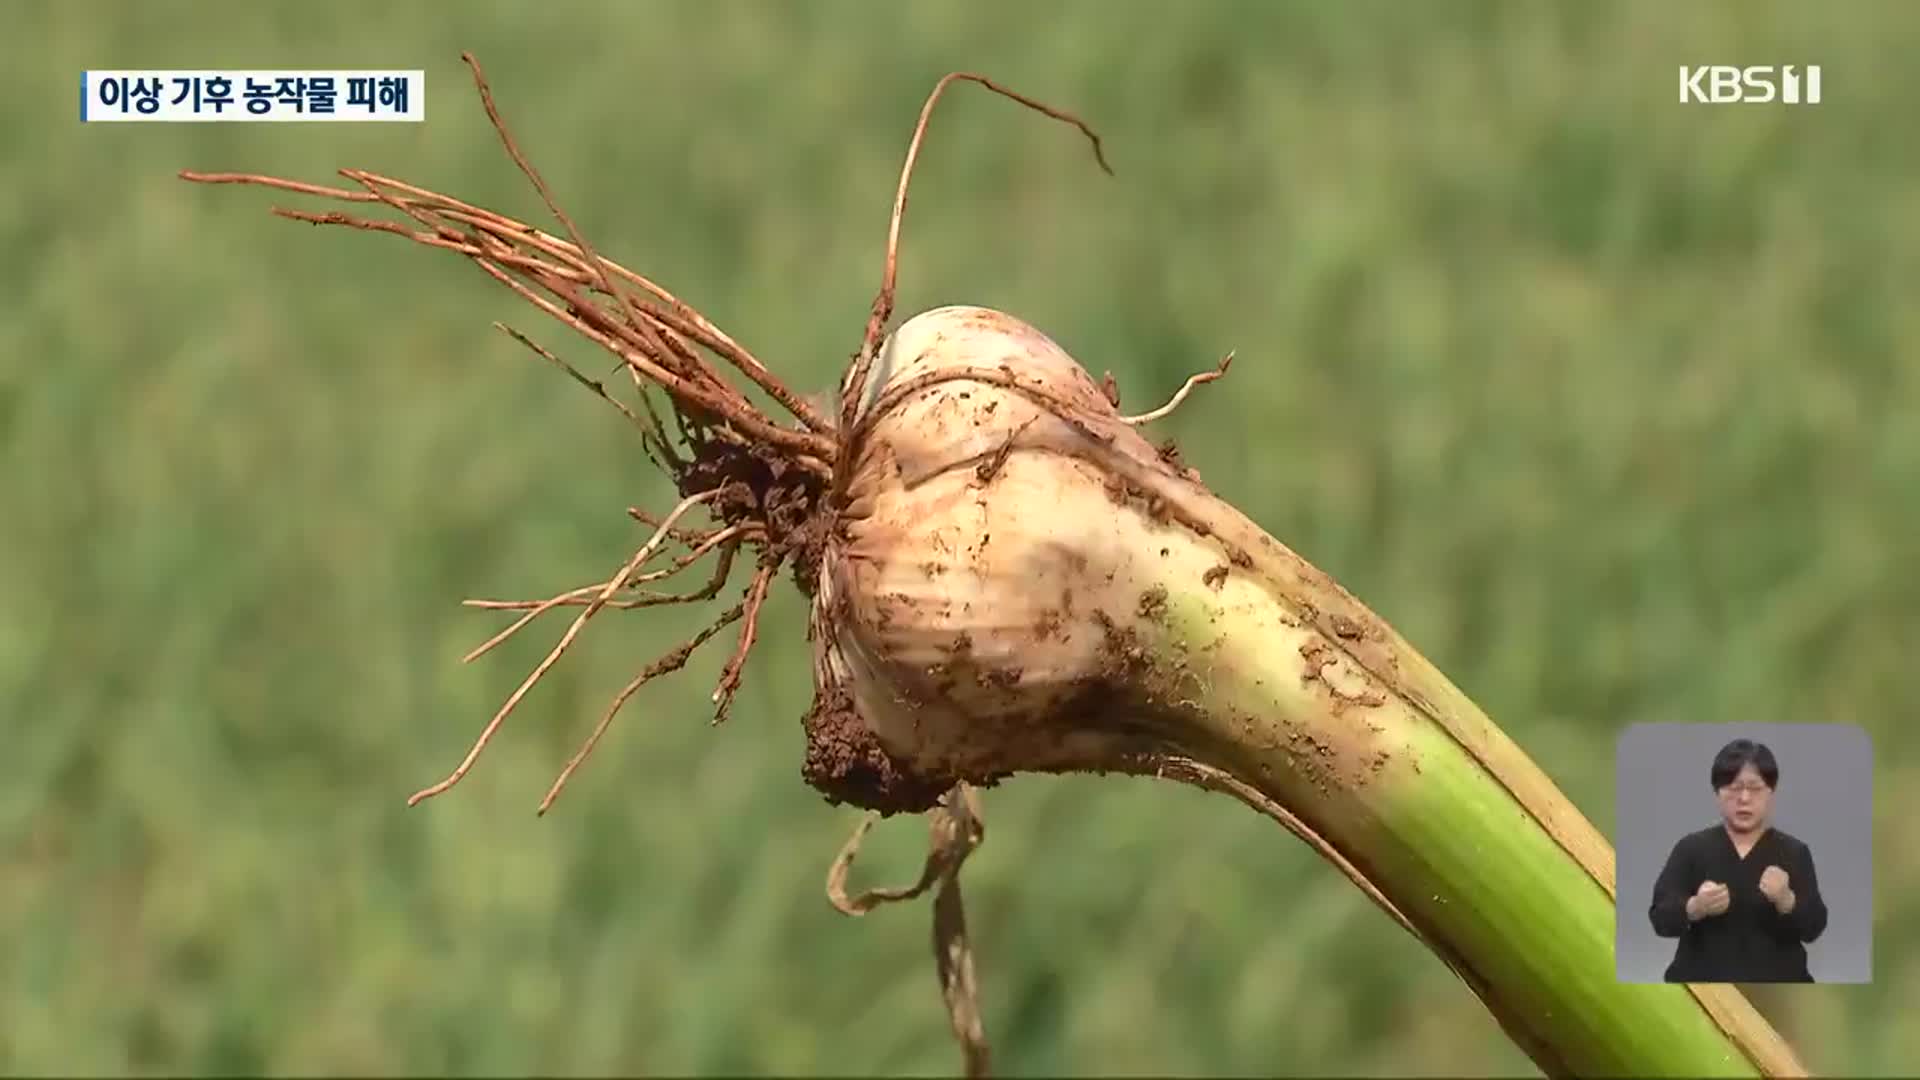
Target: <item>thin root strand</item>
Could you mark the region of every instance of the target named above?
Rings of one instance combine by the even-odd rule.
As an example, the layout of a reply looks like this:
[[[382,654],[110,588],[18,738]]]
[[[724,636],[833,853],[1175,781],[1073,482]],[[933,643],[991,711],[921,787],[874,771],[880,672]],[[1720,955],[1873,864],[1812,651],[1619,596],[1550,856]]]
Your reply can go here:
[[[654,679],[681,669],[696,650],[727,626],[741,618],[744,612],[744,604],[735,606],[691,638],[651,664],[632,680],[617,694],[588,738],[569,760],[539,805],[537,815],[544,816],[553,804],[572,775],[593,751],[615,717],[628,700],[644,685]]]
[[[717,708],[711,724],[717,726],[726,719],[733,697],[742,682],[744,667],[757,635],[759,616],[778,566],[773,563],[761,566],[748,587],[743,625],[737,648],[725,666],[712,698]]]
[[[665,594],[643,594],[635,598],[600,601],[596,598],[605,584],[583,586],[540,601],[467,600],[465,606],[495,610],[527,610],[526,614],[464,656],[461,662],[470,663],[497,647],[542,614],[557,607],[598,604],[602,607],[627,610],[672,604],[696,603],[711,599],[723,585],[730,572],[738,544],[729,544],[722,549],[712,578],[706,586],[694,592]],[[627,587],[658,580],[679,573],[720,544],[735,538],[730,530],[723,530],[667,568],[628,578]]]
[[[611,404],[647,437],[652,434],[648,424],[623,402],[612,396],[602,382],[587,376],[572,365],[536,342],[522,332],[502,322],[496,321],[491,325],[512,337],[522,345],[561,369],[577,382]]]
[[[1226,374],[1235,355],[1234,351],[1229,351],[1221,359],[1215,369],[1194,374],[1188,378],[1182,386],[1167,403],[1152,411],[1134,416],[1124,416],[1120,418],[1123,423],[1136,426],[1154,422],[1172,413],[1197,386],[1217,380]]]
[[[526,695],[561,657],[591,617],[625,584],[628,577],[648,559],[666,537],[665,527],[657,531],[603,587],[597,598],[599,602],[584,609],[541,663],[522,682],[486,726],[465,757],[449,776],[438,783],[416,793],[407,800],[409,807],[442,793],[454,786],[464,777],[506,718]],[[718,492],[704,492],[684,498],[668,516],[667,525],[695,507],[713,497]]]
[[[948,87],[956,81],[970,81],[1048,117],[1077,127],[1088,139],[1097,163],[1109,176],[1114,173],[1105,156],[1100,136],[1083,119],[1010,89],[982,75],[970,72],[952,72],[942,78],[925,99],[916,123],[897,184],[894,203],[891,210],[883,266],[882,283],[871,308],[869,319],[847,384],[850,388],[841,406],[840,430],[851,430],[864,386],[895,303],[899,244],[912,174],[934,109]],[[836,479],[836,492],[844,489],[845,473]],[[843,465],[853,454],[842,455]]]

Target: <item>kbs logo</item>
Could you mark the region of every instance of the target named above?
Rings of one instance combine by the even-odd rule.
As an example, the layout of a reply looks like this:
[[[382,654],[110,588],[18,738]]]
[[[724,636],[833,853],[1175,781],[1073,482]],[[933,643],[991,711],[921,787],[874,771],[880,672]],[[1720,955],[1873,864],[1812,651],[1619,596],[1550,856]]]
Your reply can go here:
[[[1817,65],[1808,65],[1803,68],[1792,65],[1738,67],[1730,66],[1679,67],[1679,99],[1681,103],[1749,103],[1818,104],[1821,99],[1821,68]]]

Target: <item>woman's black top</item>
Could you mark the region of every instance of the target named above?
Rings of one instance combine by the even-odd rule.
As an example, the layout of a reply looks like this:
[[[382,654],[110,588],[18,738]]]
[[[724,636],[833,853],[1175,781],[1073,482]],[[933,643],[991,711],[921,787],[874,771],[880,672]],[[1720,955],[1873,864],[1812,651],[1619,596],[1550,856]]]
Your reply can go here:
[[[1654,929],[1660,936],[1679,939],[1673,960],[1664,975],[1668,982],[1697,983],[1750,982],[1812,982],[1805,945],[1817,939],[1826,928],[1828,912],[1820,893],[1811,852],[1805,843],[1777,829],[1768,829],[1742,858],[1725,828],[1718,824],[1684,836],[1674,847],[1656,883],[1649,915]],[[1725,912],[1689,923],[1684,904],[1708,880],[1727,885],[1730,904]],[[1759,889],[1760,874],[1771,865],[1786,871],[1796,903],[1790,914],[1782,915]]]

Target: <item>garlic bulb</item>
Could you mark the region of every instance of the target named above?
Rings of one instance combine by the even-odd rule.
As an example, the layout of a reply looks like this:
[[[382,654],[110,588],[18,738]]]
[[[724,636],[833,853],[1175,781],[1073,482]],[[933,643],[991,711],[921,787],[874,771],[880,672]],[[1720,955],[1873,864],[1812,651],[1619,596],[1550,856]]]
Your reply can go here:
[[[1109,463],[1117,457],[1173,475],[1142,437],[1125,423],[1082,366],[1043,333],[1010,315],[980,307],[954,306],[927,311],[903,323],[884,343],[863,392],[858,422],[869,432],[857,445],[848,499],[824,552],[814,602],[815,651],[821,682],[846,687],[860,716],[887,753],[924,776],[990,780],[1016,761],[1021,769],[1065,768],[1110,756],[1139,735],[1147,703],[1126,673],[1128,643],[1152,614],[1169,559],[1188,560],[1196,582],[1219,562],[1185,536],[1178,545],[1159,542],[1168,530],[1116,485]],[[935,373],[1018,379],[1072,406],[1073,424],[1019,389],[968,378],[937,382],[890,402],[886,392]]]

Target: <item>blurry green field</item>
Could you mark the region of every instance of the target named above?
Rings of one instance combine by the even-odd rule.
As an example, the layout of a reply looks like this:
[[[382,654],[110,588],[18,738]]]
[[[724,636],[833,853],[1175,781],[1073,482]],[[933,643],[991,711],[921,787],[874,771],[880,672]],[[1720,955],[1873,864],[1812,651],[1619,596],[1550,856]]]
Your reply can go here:
[[[1858,1075],[1920,1069],[1920,925],[1920,827],[1896,799],[1920,783],[1914,644],[1920,637],[1920,302],[1919,8],[1913,5],[1356,3],[972,4],[107,5],[18,5],[0,53],[0,805],[0,1069],[10,1073],[945,1073],[957,1068],[929,959],[924,906],[844,919],[822,899],[825,867],[858,815],[824,805],[798,778],[808,668],[797,596],[781,594],[729,725],[706,725],[721,648],[640,697],[545,820],[531,810],[612,691],[700,618],[689,610],[601,620],[451,795],[407,811],[404,796],[442,776],[561,628],[557,622],[468,668],[457,659],[501,622],[458,605],[467,596],[537,597],[606,576],[636,542],[626,505],[668,500],[620,417],[487,326],[506,317],[584,364],[603,361],[451,254],[270,218],[266,193],[182,184],[176,169],[258,169],[315,180],[360,165],[527,216],[539,206],[492,138],[457,56],[475,50],[534,159],[601,250],[665,282],[806,389],[827,389],[861,336],[900,156],[923,95],[947,69],[974,68],[1089,117],[1118,170],[1103,177],[1073,134],[965,87],[943,109],[923,158],[903,251],[901,313],[955,301],[996,305],[1037,323],[1144,409],[1230,348],[1237,365],[1164,425],[1213,487],[1370,602],[1477,699],[1611,832],[1613,738],[1636,720],[1823,720],[1867,725],[1878,748],[1875,983],[1768,995],[1764,1003],[1818,1071]],[[1026,778],[986,793],[988,837],[967,878],[990,1036],[1006,1073],[1530,1073],[1456,979],[1308,850],[1233,802],[1147,781]],[[77,125],[73,82],[84,67],[427,67],[431,98],[424,125]],[[1677,63],[1822,63],[1827,102],[1816,108],[1678,106]],[[860,874],[911,877],[924,834],[907,820],[881,827]]]

